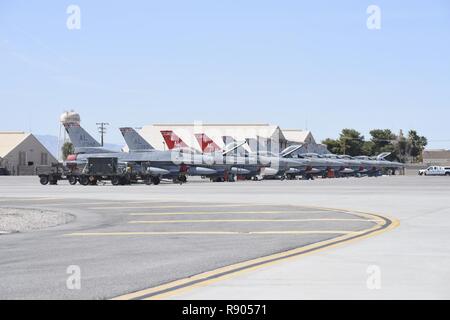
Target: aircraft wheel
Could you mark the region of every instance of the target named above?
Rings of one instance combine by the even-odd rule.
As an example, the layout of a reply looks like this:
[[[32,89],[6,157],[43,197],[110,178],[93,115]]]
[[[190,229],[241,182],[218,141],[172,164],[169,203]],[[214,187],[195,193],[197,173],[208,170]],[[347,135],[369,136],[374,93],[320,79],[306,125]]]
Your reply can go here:
[[[44,176],[40,177],[40,183],[43,185],[47,185],[49,182],[49,177],[47,176]]]
[[[131,177],[129,175],[125,175],[125,176],[119,178],[120,180],[120,185],[130,185],[131,183]]]
[[[151,177],[147,177],[144,179],[144,183],[147,185],[151,185],[152,184],[152,180]]]
[[[155,177],[151,177],[153,178],[151,179],[153,184],[156,185],[158,185],[160,182],[160,178],[156,176]]]
[[[81,185],[86,186],[90,183],[88,182],[90,182],[88,177],[84,175],[82,176],[80,176],[79,181]]]
[[[69,176],[68,179],[70,185],[75,185],[77,182],[77,178],[74,176]]]
[[[111,184],[115,186],[119,185],[120,183],[120,178],[117,176],[112,176],[111,179]]]

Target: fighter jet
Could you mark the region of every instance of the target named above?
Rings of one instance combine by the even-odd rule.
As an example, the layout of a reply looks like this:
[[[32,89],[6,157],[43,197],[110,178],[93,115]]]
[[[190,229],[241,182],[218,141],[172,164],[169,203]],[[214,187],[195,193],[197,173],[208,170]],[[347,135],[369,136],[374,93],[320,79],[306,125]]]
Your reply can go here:
[[[314,153],[293,153],[291,157],[297,160],[309,160],[308,165],[305,169],[295,173],[289,173],[286,178],[293,179],[298,175],[300,175],[305,179],[313,179],[314,176],[319,175],[325,176],[327,174],[332,171],[335,172],[345,170],[345,166],[343,162],[337,160],[331,159],[327,159],[318,154]]]
[[[155,184],[159,184],[161,177],[175,177],[179,175],[180,171],[180,165],[184,159],[177,159],[177,155],[173,155],[169,152],[159,151],[155,150],[149,157],[147,153],[127,152],[115,152],[102,147],[98,142],[77,123],[67,123],[64,126],[75,149],[75,154],[67,156],[66,164],[71,165],[82,165],[86,164],[89,158],[113,157],[117,158],[120,163],[135,163],[144,165],[145,169],[145,179]],[[179,164],[174,160],[180,160]]]
[[[273,178],[278,177],[283,178],[288,175],[298,175],[303,173],[310,167],[311,161],[307,159],[293,159],[291,155],[300,149],[303,145],[292,145],[279,152],[272,152],[269,148],[271,143],[264,142],[265,139],[259,137],[255,138],[246,138],[245,140],[249,149],[252,151],[248,152],[244,147],[237,150],[237,154],[249,157],[257,158],[260,163],[270,163],[270,166],[264,166],[259,169],[258,178]],[[223,142],[236,141],[232,136],[222,136]]]
[[[178,154],[184,158],[189,158],[189,161],[184,162],[189,165],[188,175],[193,175],[206,176],[215,181],[221,181],[225,179],[228,174],[246,174],[251,173],[242,159],[231,159],[226,156],[240,146],[240,144],[231,144],[227,146],[222,150],[217,150],[212,153],[202,154],[187,146],[184,142],[171,131],[164,131],[163,137],[165,138],[170,151],[163,151],[172,154]],[[120,128],[123,136],[131,152],[155,152],[154,148],[141,136],[132,128]],[[202,166],[197,166],[200,162]],[[178,146],[181,148],[176,148]]]
[[[380,174],[382,168],[386,168],[390,169],[394,172],[396,170],[404,167],[403,163],[396,162],[392,162],[384,159],[392,153],[386,152],[382,153],[376,157],[360,156],[356,157],[352,157],[348,155],[342,155],[328,154],[322,155],[322,157],[331,159],[335,159],[344,163],[348,171],[340,171],[340,173],[345,174],[352,174],[359,175],[366,174],[371,176]]]
[[[245,157],[236,154],[236,151],[245,144],[245,141],[233,141],[229,143],[222,149],[215,144],[212,144],[212,140],[204,134],[193,135],[203,140],[198,141],[202,151],[200,152],[195,149],[190,147],[175,133],[171,130],[162,130],[161,133],[169,150],[176,152],[182,152],[188,154],[200,154],[204,156],[208,159],[214,158],[218,160],[216,163],[220,163],[220,158],[223,157],[223,163],[230,164],[235,164],[232,166],[223,166],[219,172],[223,173],[223,176],[229,176],[229,174],[237,176],[253,177],[258,174],[260,166],[258,166],[257,159],[250,157]],[[216,181],[222,181],[227,179],[219,176],[211,180]],[[231,176],[229,180],[233,180],[235,178]]]
[[[405,166],[405,164],[399,162],[391,161],[384,159],[392,153],[390,152],[384,152],[375,157],[361,156],[353,157],[362,162],[367,169],[367,175],[372,176],[376,176],[381,174],[382,169],[390,169],[395,175],[396,170],[403,169]]]
[[[361,160],[354,159],[353,157],[346,155],[326,154],[321,155],[322,158],[337,160],[343,164],[339,169],[335,171],[335,175],[339,177],[340,176],[345,176],[362,174],[367,172],[367,169],[363,164]]]
[[[82,128],[77,124],[69,124],[64,125],[76,150],[75,154],[68,157],[67,162],[73,164],[85,164],[88,158],[99,157],[117,157],[119,162],[124,163],[133,163],[142,165],[146,168],[145,179],[150,179],[153,184],[159,184],[161,178],[172,178],[174,181],[182,176],[180,173],[181,167],[187,167],[189,175],[203,175],[208,176],[219,175],[223,168],[230,169],[230,172],[238,172],[243,170],[232,165],[223,165],[223,157],[218,158],[204,157],[202,155],[187,153],[182,150],[166,151],[155,150],[150,144],[141,137],[131,128],[122,128],[122,133],[129,144],[130,152],[113,152],[102,147]],[[91,148],[95,148],[95,152],[91,153]]]
[[[263,139],[257,137],[262,147],[258,149],[258,152],[249,152],[241,147],[246,143],[253,142],[252,138],[248,138],[239,144],[240,150],[236,149],[236,156],[244,155],[244,157],[256,159],[261,163],[270,163],[270,166],[260,166],[251,172],[251,176],[254,178],[282,177],[289,173],[300,173],[302,169],[306,168],[310,161],[308,160],[301,160],[289,159],[290,155],[300,149],[303,145],[293,145],[286,148],[277,154],[269,151],[267,143],[262,143]],[[196,135],[199,144],[208,148],[214,150],[218,148],[217,144],[205,134],[203,133]],[[223,136],[223,141],[232,144],[238,143],[233,137],[227,136]]]
[[[228,143],[224,149],[229,149],[228,158],[237,163],[241,164],[239,171],[234,173],[245,178],[257,180],[264,178],[278,176],[284,176],[286,172],[294,173],[298,173],[307,168],[310,161],[305,159],[290,159],[289,155],[301,148],[301,145],[292,146],[284,150],[278,155],[262,149],[258,152],[248,152],[243,148],[244,144],[249,142],[250,138],[240,142],[229,136],[223,136],[224,143]],[[219,151],[220,147],[210,138],[204,133],[195,134],[203,152],[210,151],[203,154],[213,154]],[[169,130],[161,132],[168,146],[175,148],[176,145],[180,146],[187,147],[186,143],[172,131]],[[233,146],[232,150],[227,146]]]

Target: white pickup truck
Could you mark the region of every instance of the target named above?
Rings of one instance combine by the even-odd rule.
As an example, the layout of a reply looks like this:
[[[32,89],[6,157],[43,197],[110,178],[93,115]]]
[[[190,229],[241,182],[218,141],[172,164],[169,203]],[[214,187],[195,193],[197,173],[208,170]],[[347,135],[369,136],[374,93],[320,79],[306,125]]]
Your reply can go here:
[[[419,175],[432,176],[450,176],[450,167],[432,166],[431,166],[426,169],[420,170],[419,171]]]

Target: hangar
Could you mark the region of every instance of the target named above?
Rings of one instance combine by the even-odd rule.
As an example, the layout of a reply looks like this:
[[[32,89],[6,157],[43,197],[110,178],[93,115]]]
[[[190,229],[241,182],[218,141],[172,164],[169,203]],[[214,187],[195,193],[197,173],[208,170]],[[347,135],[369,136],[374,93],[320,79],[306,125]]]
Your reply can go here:
[[[49,165],[58,161],[38,140],[35,136],[29,133],[21,132],[0,132],[0,167],[4,173],[6,172],[12,175],[34,175],[36,166],[41,165]]]
[[[304,146],[298,150],[298,153],[312,153],[325,154],[330,153],[325,145],[316,143],[311,131],[306,130],[294,129],[282,129],[283,134],[288,142],[288,146],[295,144],[301,144]]]
[[[212,124],[195,123],[191,124],[154,124],[143,127],[140,133],[151,145],[157,149],[164,150],[170,149],[174,146],[168,146],[161,132],[173,132],[178,143],[183,143],[183,146],[202,152],[202,147],[196,138],[196,134],[203,134],[213,142],[221,149],[231,140],[242,141],[247,141],[248,145],[246,147],[247,151],[266,150],[271,150],[275,152],[293,144],[303,144],[302,152],[306,152],[329,153],[324,145],[317,144],[311,132],[295,129],[280,129],[279,125],[269,124]]]

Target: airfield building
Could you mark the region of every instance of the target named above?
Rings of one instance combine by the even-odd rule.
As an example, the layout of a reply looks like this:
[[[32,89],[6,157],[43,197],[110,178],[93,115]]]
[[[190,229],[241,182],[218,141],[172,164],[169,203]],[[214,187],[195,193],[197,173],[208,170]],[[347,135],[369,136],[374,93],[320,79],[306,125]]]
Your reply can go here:
[[[296,145],[300,144],[304,146],[297,151],[297,153],[312,153],[325,154],[329,153],[326,146],[322,144],[318,144],[315,140],[311,131],[295,129],[282,129],[283,134],[288,142],[288,146],[291,145]]]
[[[13,175],[33,175],[37,165],[49,165],[58,162],[56,158],[37,140],[35,136],[29,133],[21,132],[0,132],[0,168],[4,175],[6,173]]]

